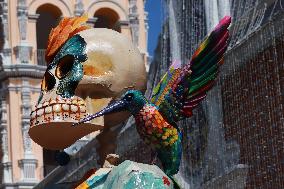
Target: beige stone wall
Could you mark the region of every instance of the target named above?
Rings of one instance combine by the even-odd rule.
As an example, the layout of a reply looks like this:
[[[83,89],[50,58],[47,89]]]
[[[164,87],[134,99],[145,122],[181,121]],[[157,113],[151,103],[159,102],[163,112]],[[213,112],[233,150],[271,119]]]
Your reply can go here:
[[[135,36],[139,36],[136,43],[144,58],[147,68],[147,24],[145,21],[144,0],[41,0],[4,0],[0,5],[6,11],[2,16],[3,29],[7,31],[4,37],[4,49],[2,55],[3,59],[2,64],[3,69],[0,73],[0,81],[1,112],[0,111],[1,118],[2,150],[3,157],[1,163],[6,166],[1,170],[3,187],[13,186],[17,187],[22,186],[24,182],[29,183],[26,187],[31,188],[34,184],[43,179],[43,171],[44,167],[43,160],[43,152],[41,147],[29,139],[24,133],[27,131],[25,113],[36,103],[40,90],[40,83],[46,66],[38,65],[37,56],[37,31],[36,27],[38,19],[37,11],[40,6],[48,4],[59,9],[64,17],[74,16],[78,12],[84,12],[88,14],[90,23],[92,23],[94,16],[98,10],[107,8],[114,12],[118,15],[121,32],[133,40]],[[130,9],[136,3],[137,9],[131,9],[136,11],[134,15]],[[35,166],[35,173],[25,171],[33,171],[33,167],[25,168],[22,166]],[[80,2],[84,9],[79,9]],[[29,103],[27,103],[24,99],[28,99]],[[136,18],[139,22],[134,22]]]
[[[36,12],[39,7],[46,4],[50,4],[60,9],[63,17],[67,17],[74,16],[74,12],[75,4],[76,0],[54,0],[50,1],[42,0],[27,0],[27,12],[28,16],[27,27],[27,40],[29,44],[33,47],[33,50],[37,50],[36,37],[36,18],[32,17],[36,15]],[[89,18],[93,18],[94,14],[100,9],[105,8],[109,8],[116,12],[119,16],[119,20],[122,21],[129,22],[129,4],[128,0],[119,0],[121,1],[113,0],[106,1],[90,0],[85,0],[81,2],[83,2],[84,8],[84,12],[88,14]],[[8,18],[9,16],[9,46],[13,47],[17,46],[20,42],[19,27],[17,15],[17,0],[13,0],[8,2],[9,6]],[[147,29],[145,26],[145,21],[144,0],[137,0],[138,13],[139,25],[139,34],[138,32],[139,39],[138,46],[141,52],[147,54],[147,38],[146,40],[147,33]],[[128,23],[128,26],[122,26],[121,33],[126,34],[131,40],[132,36],[132,32],[130,27]],[[32,52],[31,63],[36,64],[34,60],[36,53]],[[12,52],[12,62],[16,64],[16,55]]]

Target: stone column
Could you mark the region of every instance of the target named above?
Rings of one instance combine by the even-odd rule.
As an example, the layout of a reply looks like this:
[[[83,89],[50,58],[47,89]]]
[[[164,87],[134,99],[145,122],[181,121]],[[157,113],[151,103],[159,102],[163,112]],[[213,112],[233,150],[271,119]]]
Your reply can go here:
[[[37,48],[37,39],[36,35],[31,35],[33,36],[30,36],[29,41],[31,41],[30,46],[32,46],[33,47],[28,49],[30,49],[31,59],[32,59],[34,64],[41,65],[41,66],[46,65],[45,62],[42,62],[43,58],[42,60],[41,57],[38,58],[38,54],[40,57],[42,55],[37,53],[41,53],[41,51],[39,52]],[[37,30],[36,29],[36,25],[39,18],[40,14],[29,14],[28,17],[28,22],[30,27],[29,28],[29,33],[34,33],[36,34]],[[34,53],[33,51],[32,53],[32,49],[35,49]]]
[[[149,29],[148,20],[148,12],[145,11],[144,14],[144,21],[146,36],[145,40],[146,38],[146,48],[148,45],[148,33]],[[146,70],[148,74],[150,64],[151,58],[149,55],[147,49],[145,54],[146,62]],[[146,2],[145,0],[144,4]]]
[[[1,2],[0,6],[2,6],[2,14],[0,16],[2,20],[2,26],[0,27],[3,27],[3,35],[4,41],[3,50],[0,54],[2,57],[2,63],[5,64],[11,64],[11,48],[9,42],[9,28],[8,5],[8,0],[3,0],[5,1]]]
[[[0,115],[1,119],[0,123],[1,137],[1,146],[2,154],[3,154],[1,162],[2,166],[2,171],[3,176],[2,181],[3,184],[11,183],[13,182],[12,173],[12,165],[9,154],[8,134],[7,129],[7,112],[6,95],[4,91],[2,91],[1,98]]]
[[[26,0],[18,0],[17,7],[17,14],[19,27],[20,39],[20,43],[18,46],[14,47],[14,51],[16,55],[17,63],[26,63],[26,64],[31,62],[32,48],[28,42],[26,36],[27,38],[27,30],[28,12],[26,2]]]
[[[83,0],[76,0],[74,12],[75,17],[76,16],[81,16],[84,12],[84,5],[82,1]]]
[[[29,82],[27,79],[23,79],[22,84],[22,92],[21,90],[22,96],[22,130],[23,140],[24,158],[20,160],[18,162],[21,169],[22,177],[22,181],[25,182],[37,182],[36,175],[37,160],[34,157],[32,149],[32,142],[28,132],[30,124],[30,117],[31,107],[30,103],[31,99],[30,95],[31,91],[30,87]]]
[[[138,46],[139,44],[139,17],[137,7],[137,0],[129,0],[129,23],[132,35],[132,40],[134,44],[134,45]]]
[[[94,27],[95,24],[98,18],[96,17],[91,17],[93,18],[89,18],[87,22],[87,23],[90,27]]]
[[[17,9],[18,24],[19,24],[20,37],[21,41],[25,41],[26,40],[27,28],[27,19],[28,21],[27,17],[28,13],[26,4],[26,0],[18,0]]]
[[[149,29],[148,18],[148,12],[145,11],[144,16],[144,22],[146,34],[146,42],[148,42],[148,33]]]

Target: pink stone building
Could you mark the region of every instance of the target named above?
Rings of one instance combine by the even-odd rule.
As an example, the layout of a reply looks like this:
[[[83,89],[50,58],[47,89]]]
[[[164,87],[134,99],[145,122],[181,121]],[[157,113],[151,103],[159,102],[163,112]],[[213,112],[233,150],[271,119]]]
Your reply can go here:
[[[86,12],[89,18],[88,24],[95,27],[103,27],[113,29],[126,35],[137,45],[145,61],[146,68],[148,68],[147,37],[147,12],[144,11],[144,6],[145,0],[40,0],[0,0],[0,16],[1,20],[0,31],[0,42],[1,46],[0,53],[1,57],[0,62],[0,127],[1,134],[0,155],[1,162],[0,171],[1,184],[0,188],[31,188],[37,184],[53,168],[49,166],[50,158],[53,157],[51,151],[45,150],[31,140],[28,134],[31,107],[37,100],[40,90],[41,80],[45,71],[46,67],[44,59],[44,53],[50,29],[56,25],[62,17],[67,17],[78,16]]]

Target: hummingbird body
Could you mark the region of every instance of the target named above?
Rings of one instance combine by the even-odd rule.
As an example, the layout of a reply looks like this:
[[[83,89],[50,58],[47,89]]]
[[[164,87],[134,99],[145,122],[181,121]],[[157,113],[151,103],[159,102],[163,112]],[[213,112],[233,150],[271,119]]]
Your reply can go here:
[[[147,144],[151,145],[151,147],[156,148],[164,148],[170,146],[177,141],[179,137],[177,129],[169,124],[163,117],[154,105],[148,104],[147,103],[134,117],[136,121],[136,127],[138,132],[140,136],[145,142]]]
[[[165,171],[167,175],[173,175],[177,173],[179,168],[181,152],[181,136],[177,128],[174,127],[167,122],[160,113],[155,105],[149,103],[144,105],[144,107],[133,117],[135,118],[137,131],[142,139],[146,144],[150,145],[152,149],[156,151],[158,155],[158,157],[161,161]]]
[[[143,141],[157,151],[158,157],[161,161],[166,174],[172,178],[178,171],[181,158],[182,147],[181,142],[181,134],[177,126],[178,122],[192,116],[192,110],[205,98],[207,93],[214,85],[219,71],[219,67],[223,64],[223,57],[228,45],[229,32],[228,29],[231,21],[231,17],[224,17],[211,33],[205,39],[193,55],[190,61],[183,67],[179,61],[173,62],[166,74],[162,78],[158,85],[153,90],[151,99],[147,100],[140,91],[134,90],[129,90],[124,93],[119,100],[113,102],[99,112],[83,119],[78,124],[88,121],[100,116],[120,111],[129,111],[135,117],[137,130]]]

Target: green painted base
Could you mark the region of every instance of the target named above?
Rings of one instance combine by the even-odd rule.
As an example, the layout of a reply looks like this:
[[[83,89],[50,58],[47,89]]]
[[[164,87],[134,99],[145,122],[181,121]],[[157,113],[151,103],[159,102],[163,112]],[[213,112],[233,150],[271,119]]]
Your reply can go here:
[[[113,168],[105,168],[99,169],[96,173],[91,176],[84,182],[77,187],[77,189],[89,188],[96,189],[131,189],[135,188],[152,189],[173,189],[174,187],[173,183],[169,177],[158,167],[155,165],[151,165],[134,162],[127,160]]]

